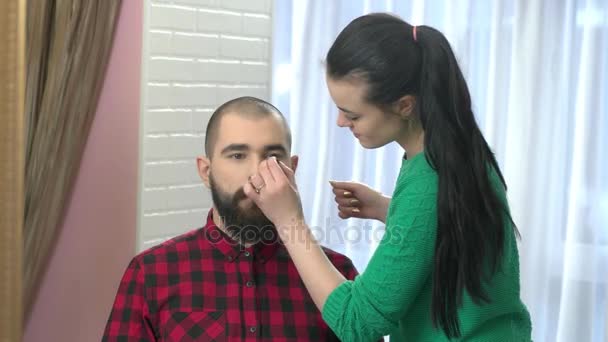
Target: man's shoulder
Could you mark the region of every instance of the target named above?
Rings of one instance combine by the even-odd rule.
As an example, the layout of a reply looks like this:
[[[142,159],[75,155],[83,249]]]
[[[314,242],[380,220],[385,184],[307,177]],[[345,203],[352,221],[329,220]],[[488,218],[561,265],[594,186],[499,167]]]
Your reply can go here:
[[[175,253],[180,254],[180,252],[187,252],[198,246],[198,242],[203,232],[204,228],[196,228],[174,237],[170,238],[144,250],[137,254],[133,259],[144,264],[154,263],[159,261],[158,258],[161,257],[162,261],[166,260],[167,256]]]

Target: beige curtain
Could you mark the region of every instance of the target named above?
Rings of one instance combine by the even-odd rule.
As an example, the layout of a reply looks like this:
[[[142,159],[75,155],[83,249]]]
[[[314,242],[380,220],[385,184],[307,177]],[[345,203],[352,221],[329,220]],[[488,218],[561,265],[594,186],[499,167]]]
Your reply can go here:
[[[23,118],[24,80],[25,0],[0,1],[0,166],[0,341],[21,341],[22,314],[21,291],[21,281],[22,251],[21,238],[23,223],[23,157],[24,149]]]
[[[112,45],[114,28],[120,6],[121,0],[27,0],[26,72],[26,101],[25,106],[26,122],[25,186],[23,295],[26,318],[32,306],[50,254],[55,243],[72,187],[79,168],[81,156],[95,111]]]

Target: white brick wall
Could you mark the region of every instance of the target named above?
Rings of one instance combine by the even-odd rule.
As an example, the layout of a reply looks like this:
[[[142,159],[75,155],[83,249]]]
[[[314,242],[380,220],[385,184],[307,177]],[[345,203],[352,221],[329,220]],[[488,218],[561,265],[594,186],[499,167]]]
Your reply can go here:
[[[176,235],[201,226],[211,204],[211,197],[196,173],[195,157],[204,153],[204,132],[210,116],[215,108],[226,100],[243,95],[252,95],[266,99],[270,99],[270,57],[272,0],[145,0],[145,7],[142,87],[140,208],[138,228],[138,250],[146,249]]]

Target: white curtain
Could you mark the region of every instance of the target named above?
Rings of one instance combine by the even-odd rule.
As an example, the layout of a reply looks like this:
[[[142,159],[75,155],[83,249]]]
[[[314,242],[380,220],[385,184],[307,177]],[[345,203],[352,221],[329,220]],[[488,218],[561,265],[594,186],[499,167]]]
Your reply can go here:
[[[326,245],[347,254],[362,272],[382,233],[382,227],[363,220],[342,221],[338,217],[328,180],[357,180],[390,194],[399,169],[402,153],[397,145],[369,151],[362,149],[349,132],[335,126],[337,112],[326,90],[323,60],[330,45],[340,30],[354,18],[368,12],[391,11],[413,24],[431,25],[443,31],[452,44],[471,90],[475,113],[487,139],[495,151],[509,186],[509,199],[515,221],[521,231],[520,252],[522,296],[532,315],[534,341],[608,341],[608,1],[604,0],[386,1],[314,1],[275,1],[273,68],[273,100],[286,115],[294,135],[294,152],[301,157],[297,177],[308,222]]]

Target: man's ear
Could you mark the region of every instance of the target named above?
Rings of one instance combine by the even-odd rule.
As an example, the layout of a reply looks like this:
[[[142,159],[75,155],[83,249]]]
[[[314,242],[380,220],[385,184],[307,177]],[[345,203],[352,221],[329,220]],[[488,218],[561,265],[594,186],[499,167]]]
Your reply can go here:
[[[209,181],[210,173],[210,168],[211,164],[210,159],[204,156],[198,156],[196,160],[197,162],[197,170],[200,177],[203,182],[207,188],[210,188],[210,179]]]
[[[290,166],[294,173],[295,175],[299,160],[299,156],[295,155],[292,155],[290,159],[291,164]]]
[[[403,119],[410,119],[413,117],[416,105],[416,98],[411,95],[406,95],[398,99],[394,109],[399,116]]]

